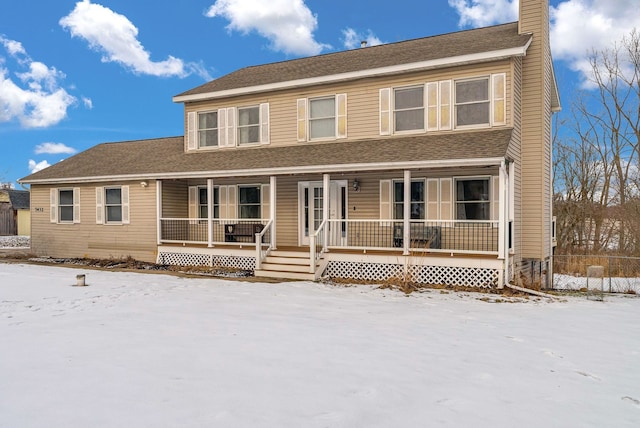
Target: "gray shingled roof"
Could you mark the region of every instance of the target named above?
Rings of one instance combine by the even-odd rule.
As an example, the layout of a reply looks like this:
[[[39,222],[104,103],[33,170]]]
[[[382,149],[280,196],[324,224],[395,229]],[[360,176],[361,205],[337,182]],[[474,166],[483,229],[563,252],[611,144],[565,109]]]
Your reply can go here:
[[[9,197],[13,209],[30,209],[30,191],[9,189],[7,190]]]
[[[93,180],[102,180],[106,177],[142,177],[147,176],[161,178],[192,173],[196,175],[204,173],[212,177],[221,176],[230,171],[246,175],[259,174],[254,170],[270,171],[274,174],[282,174],[295,167],[322,167],[324,171],[343,171],[353,165],[387,165],[392,168],[403,163],[425,161],[466,160],[504,157],[511,137],[511,129],[468,132],[453,132],[439,135],[423,134],[415,136],[391,137],[354,141],[339,141],[327,143],[306,143],[284,146],[265,146],[184,153],[184,137],[179,137],[101,144],[19,180],[26,183],[39,182],[53,182],[72,179]]]
[[[379,68],[480,53],[523,47],[530,41],[532,35],[518,35],[518,22],[500,25],[393,43],[286,61],[243,68],[180,94],[177,97],[290,81]]]

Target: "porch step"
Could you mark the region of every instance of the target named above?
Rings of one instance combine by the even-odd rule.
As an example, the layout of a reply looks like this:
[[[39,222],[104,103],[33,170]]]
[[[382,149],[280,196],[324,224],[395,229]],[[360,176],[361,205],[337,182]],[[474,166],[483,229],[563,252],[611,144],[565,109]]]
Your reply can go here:
[[[310,261],[308,252],[296,251],[289,251],[275,250],[269,254],[262,263],[261,269],[255,270],[254,275],[264,277],[308,280],[312,281],[315,280],[315,274],[309,272],[309,265]]]

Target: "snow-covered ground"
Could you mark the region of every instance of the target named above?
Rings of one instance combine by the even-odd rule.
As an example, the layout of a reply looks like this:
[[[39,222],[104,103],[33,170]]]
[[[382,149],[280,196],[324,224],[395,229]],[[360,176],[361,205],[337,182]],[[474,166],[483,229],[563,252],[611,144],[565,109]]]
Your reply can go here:
[[[623,296],[606,297],[604,302],[572,297],[560,302],[506,298],[484,294],[432,291],[409,295],[367,286],[340,287],[306,282],[262,283],[0,263],[0,427],[440,427],[640,427],[640,298]],[[76,275],[86,273],[87,287],[76,287]]]

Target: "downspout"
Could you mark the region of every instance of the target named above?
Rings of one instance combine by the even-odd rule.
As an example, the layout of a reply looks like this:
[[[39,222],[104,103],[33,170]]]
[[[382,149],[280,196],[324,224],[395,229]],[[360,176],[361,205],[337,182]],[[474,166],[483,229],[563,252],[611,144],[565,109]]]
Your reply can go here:
[[[509,200],[510,196],[509,191],[509,159],[504,159],[501,163],[499,171],[499,189],[502,191],[499,199],[499,235],[500,239],[499,246],[499,255],[503,260],[503,265],[502,282],[499,286],[499,288],[503,288],[508,283],[509,261]]]

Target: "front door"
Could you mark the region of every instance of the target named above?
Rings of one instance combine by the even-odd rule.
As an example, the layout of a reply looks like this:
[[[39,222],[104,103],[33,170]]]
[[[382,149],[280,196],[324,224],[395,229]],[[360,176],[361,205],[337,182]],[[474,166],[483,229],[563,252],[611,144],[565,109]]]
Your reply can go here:
[[[299,182],[299,239],[300,245],[309,245],[309,235],[315,233],[321,224],[323,219],[323,182]],[[338,181],[331,181],[329,191],[329,219],[335,220],[338,219],[342,220],[346,219],[346,213],[347,181],[342,180]],[[346,245],[346,222],[329,222],[329,245]]]

